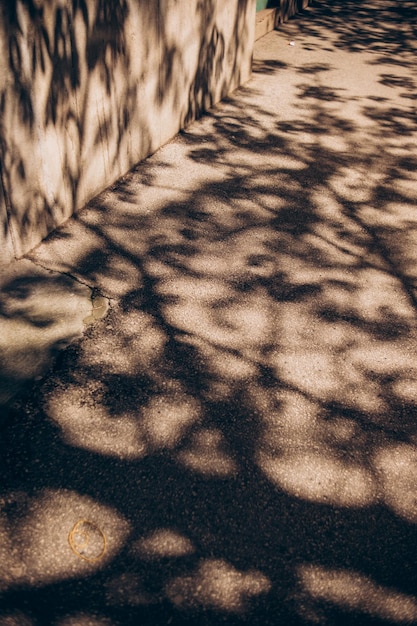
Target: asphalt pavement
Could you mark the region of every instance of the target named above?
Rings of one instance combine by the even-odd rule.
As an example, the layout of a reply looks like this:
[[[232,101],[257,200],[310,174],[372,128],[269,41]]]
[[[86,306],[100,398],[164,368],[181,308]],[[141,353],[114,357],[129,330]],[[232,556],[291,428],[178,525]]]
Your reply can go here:
[[[417,624],[417,133],[416,98],[417,8],[414,1],[322,0],[256,43],[252,80],[90,203],[28,256],[1,274],[0,327],[1,364],[0,626],[270,625]]]

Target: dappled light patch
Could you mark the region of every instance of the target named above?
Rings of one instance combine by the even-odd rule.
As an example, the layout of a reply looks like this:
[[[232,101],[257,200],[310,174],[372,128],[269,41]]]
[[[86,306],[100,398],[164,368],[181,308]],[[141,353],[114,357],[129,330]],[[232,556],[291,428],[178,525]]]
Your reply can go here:
[[[369,184],[369,171],[365,166],[362,171],[349,166],[338,168],[329,183],[330,188],[337,193],[340,198],[344,201],[351,201],[355,203],[360,203],[372,201],[374,186]],[[382,172],[378,176],[382,178]],[[374,183],[378,183],[377,179]]]
[[[327,352],[314,350],[308,351],[300,349],[298,351],[279,353],[275,355],[273,360],[279,376],[290,384],[297,385],[300,389],[317,396],[321,399],[326,400],[330,399],[338,388],[339,384],[339,380],[336,374],[336,365],[333,359]]]
[[[225,448],[225,442],[222,433],[220,429],[213,429],[203,428],[193,435],[189,444],[177,454],[178,461],[185,467],[190,470],[206,477],[219,478],[230,478],[234,476],[238,473],[238,465],[231,455]]]
[[[134,372],[146,374],[162,359],[167,340],[166,334],[151,315],[139,310],[132,310],[121,313],[119,307],[114,307],[106,321],[107,335],[98,343],[91,343],[85,352],[80,346],[80,361],[85,363],[90,367],[96,367],[105,368],[107,372],[115,376],[130,375]],[[133,293],[130,300],[140,300],[140,295]],[[130,302],[127,296],[125,301]],[[112,332],[117,329],[116,333]]]
[[[397,515],[411,523],[417,524],[417,442],[413,445],[405,443],[391,444],[380,448],[376,448],[373,456],[372,463],[375,468],[380,481],[382,494],[384,502]]]
[[[410,370],[410,355],[408,351],[400,350],[404,346],[388,345],[386,343],[376,343],[362,347],[354,347],[348,354],[353,365],[360,370],[378,375],[383,375],[389,373],[392,375],[402,372],[406,375]]]
[[[3,589],[29,584],[37,587],[67,579],[91,574],[106,565],[122,549],[130,530],[129,523],[118,511],[87,496],[81,495],[74,491],[46,489],[33,496],[23,492],[11,493],[1,501],[0,524],[2,562],[6,565],[2,571],[0,584]],[[83,559],[71,548],[69,537],[75,526],[81,520],[90,520],[90,524],[100,536],[99,559]],[[97,546],[92,542],[89,549],[96,550]],[[105,552],[103,548],[103,537],[105,537]],[[83,547],[87,548],[86,540]]]
[[[393,187],[400,197],[402,197],[409,201],[413,202],[415,195],[415,188],[417,180],[416,176],[412,171],[408,173],[404,172],[403,177],[399,178],[396,182]],[[405,209],[409,207],[404,206]],[[398,213],[398,207],[397,210]]]
[[[96,381],[91,383],[90,391],[92,396],[86,396],[76,384],[51,394],[45,401],[45,411],[48,417],[60,427],[63,439],[66,443],[95,453],[127,460],[142,458],[156,450],[171,448],[178,444],[189,428],[199,420],[200,412],[199,402],[173,385],[173,389],[153,396],[149,402],[138,396],[136,409],[132,411],[130,402],[123,410],[123,400],[120,411],[117,398],[115,402],[116,414],[112,411],[112,407],[107,404],[108,390],[104,382]]]
[[[358,243],[356,234],[351,233],[350,238],[345,224],[337,223],[321,223],[315,226],[311,234],[306,235],[304,239],[305,244],[311,244],[324,258],[340,267],[352,267],[352,258],[356,257],[360,260],[363,254],[363,247]]]
[[[250,607],[250,601],[270,591],[271,584],[266,575],[259,571],[254,570],[246,571],[240,571],[226,561],[219,559],[205,559],[200,562],[193,574],[175,578],[166,585],[166,593],[168,598],[176,607],[186,609],[206,608],[219,610],[223,612],[240,614]]]
[[[417,396],[417,371],[409,370],[404,376],[400,376],[393,382],[392,387],[393,392],[397,398],[398,397],[400,401],[406,405],[412,406]]]
[[[131,546],[131,552],[135,557],[139,557],[145,560],[151,560],[169,558],[175,558],[187,556],[194,553],[195,549],[191,541],[186,536],[173,529],[167,528],[165,529],[159,529],[137,541]]]
[[[201,411],[199,403],[193,398],[184,393],[180,393],[172,396],[168,395],[155,396],[142,410],[141,415],[141,423],[144,435],[151,450],[175,447],[181,440],[189,428],[197,423],[200,417]]]
[[[277,392],[272,389],[264,389],[260,386],[254,386],[250,388],[248,402],[261,413],[262,419],[259,442],[261,451],[272,451],[293,445],[301,446],[314,442],[317,437],[317,431],[320,426],[320,422],[317,405],[313,401],[306,398],[304,394],[281,390]]]
[[[59,352],[81,336],[84,329],[83,321],[92,311],[91,292],[89,288],[65,276],[35,267],[26,261],[20,261],[2,272],[0,279],[1,290],[0,301],[0,403],[5,403],[30,379],[43,376],[50,366],[50,362]]]
[[[396,277],[384,272],[379,268],[370,267],[360,270],[357,275],[355,295],[352,299],[358,314],[360,313],[366,320],[377,325],[385,320],[384,318],[389,314],[392,318],[393,323],[397,317],[397,321],[403,321],[412,320],[413,318],[410,307],[405,294],[394,295],[396,284]]]
[[[188,276],[185,276],[171,280],[159,281],[155,291],[164,298],[189,298],[193,297],[203,302],[208,302],[226,299],[230,293],[227,282],[221,279],[211,278],[206,279],[202,278],[195,278]]]
[[[305,500],[324,504],[343,507],[361,507],[368,506],[374,503],[377,495],[372,474],[359,464],[337,458],[333,452],[325,449],[314,450],[290,449],[274,456],[260,453],[258,464],[272,482],[288,493]]]
[[[217,346],[231,350],[240,350],[245,354],[250,354],[266,341],[271,330],[271,324],[268,301],[259,289],[252,297],[244,292],[240,293],[236,290],[231,290],[226,281],[222,283],[217,281],[206,289],[203,297],[198,296],[200,288],[204,288],[208,281],[198,288],[193,289],[191,280],[186,282],[191,288],[187,291],[183,291],[182,281],[174,281],[164,285],[163,295],[166,302],[162,307],[165,319],[174,327],[189,335],[205,342],[210,346]],[[209,268],[216,262],[216,274],[219,269],[217,265],[217,259],[210,259]],[[227,264],[227,260],[219,260],[220,265]]]
[[[206,393],[207,399],[216,400],[215,387],[223,381],[229,391],[236,385],[242,382],[256,377],[257,373],[257,367],[253,360],[241,354],[234,350],[230,350],[217,345],[212,345],[203,338],[198,336],[188,337],[183,342],[196,348],[201,356],[205,361],[208,373],[212,379],[212,383]]]
[[[263,432],[258,444],[257,462],[259,467],[273,483],[285,491],[298,498],[329,505],[345,507],[362,507],[371,505],[377,501],[379,492],[373,475],[366,466],[361,452],[368,439],[354,415],[344,417],[335,406],[329,416],[325,410],[317,406],[317,402],[306,398],[304,394],[286,391],[275,394],[275,398],[271,403],[271,393],[267,394],[261,390],[255,390],[251,395],[255,406],[263,413]]]
[[[359,572],[349,570],[326,568],[319,565],[306,564],[297,567],[301,590],[300,598],[301,603],[305,602],[310,611],[303,606],[303,614],[307,613],[306,617],[314,617],[315,610],[325,606],[338,609],[344,612],[371,616],[375,619],[380,619],[393,624],[407,624],[414,623],[417,619],[417,598],[413,596],[375,582],[369,577]]]
[[[99,384],[95,384],[95,394],[97,399],[92,407],[87,405],[88,400],[83,392],[77,385],[58,391],[45,401],[45,411],[48,417],[60,427],[63,439],[68,445],[75,446],[99,454],[128,459],[142,458],[148,451],[146,440],[138,418],[129,414],[113,417],[105,404],[100,403],[99,398],[103,391]]]

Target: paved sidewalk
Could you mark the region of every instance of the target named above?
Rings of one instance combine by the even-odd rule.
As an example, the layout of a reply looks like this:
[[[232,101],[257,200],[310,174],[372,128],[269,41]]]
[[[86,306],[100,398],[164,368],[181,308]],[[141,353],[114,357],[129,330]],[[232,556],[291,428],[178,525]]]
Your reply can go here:
[[[0,514],[1,626],[101,626],[160,625],[417,624],[417,290],[417,133],[416,96],[417,8],[414,2],[334,0],[320,3],[257,42],[253,80],[75,216],[25,260],[24,273],[34,266],[58,286],[50,303],[77,297],[69,316],[72,334],[50,320],[66,320],[64,305],[57,317],[37,316],[26,295],[37,293],[36,280],[4,284],[0,314],[13,325],[22,317],[39,332],[57,330],[47,345],[59,345],[59,335],[73,339],[85,326],[84,335],[62,351],[52,371],[9,404],[9,420],[2,425],[2,510]],[[10,366],[4,380],[19,387],[17,369]]]

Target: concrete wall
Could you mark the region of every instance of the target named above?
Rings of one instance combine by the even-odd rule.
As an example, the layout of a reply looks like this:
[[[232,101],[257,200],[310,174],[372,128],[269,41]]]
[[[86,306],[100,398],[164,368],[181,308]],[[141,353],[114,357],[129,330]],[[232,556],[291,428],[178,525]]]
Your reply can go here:
[[[10,230],[9,227],[9,222],[6,208],[5,199],[3,191],[3,187],[0,180],[0,266],[11,262],[14,257],[14,253]]]
[[[255,25],[255,0],[15,0],[3,3],[0,9],[0,160],[1,164],[0,217],[0,264],[19,257],[34,247],[50,232],[99,192],[172,137],[183,127],[250,77]]]
[[[303,9],[307,8],[308,5],[311,4],[311,0],[279,0],[278,5],[277,23],[285,21]]]
[[[255,40],[259,39],[279,26],[279,24],[286,21],[300,11],[306,8],[311,4],[311,0],[257,0],[256,28],[255,29]],[[267,8],[260,8],[262,7],[269,7]]]

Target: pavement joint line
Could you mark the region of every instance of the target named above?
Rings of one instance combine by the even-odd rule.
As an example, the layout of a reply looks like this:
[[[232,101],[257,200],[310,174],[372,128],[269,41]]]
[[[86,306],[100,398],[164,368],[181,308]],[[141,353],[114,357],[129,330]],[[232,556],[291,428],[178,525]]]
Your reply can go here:
[[[57,269],[50,268],[38,261],[28,257],[23,257],[43,270],[66,276],[75,282],[88,288],[91,292],[90,298],[92,305],[92,309],[91,314],[84,319],[84,323],[87,325],[95,321],[104,317],[107,313],[114,298],[110,298],[100,291],[97,287],[92,285],[69,272],[62,271]],[[104,305],[105,309],[104,314],[99,314],[98,311],[103,309]],[[103,301],[104,300],[108,304],[105,306]]]
[[[69,272],[67,272],[48,267],[37,260],[29,256],[22,257],[35,265],[46,271],[56,273],[61,275],[66,276],[78,283],[88,288],[92,291],[92,295],[96,290],[98,293],[98,289],[94,286],[92,286],[85,281],[81,280],[79,277],[75,276]],[[103,294],[98,294],[101,295]]]

